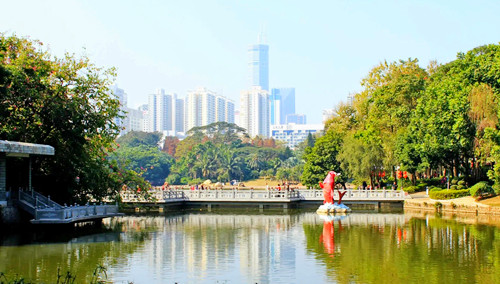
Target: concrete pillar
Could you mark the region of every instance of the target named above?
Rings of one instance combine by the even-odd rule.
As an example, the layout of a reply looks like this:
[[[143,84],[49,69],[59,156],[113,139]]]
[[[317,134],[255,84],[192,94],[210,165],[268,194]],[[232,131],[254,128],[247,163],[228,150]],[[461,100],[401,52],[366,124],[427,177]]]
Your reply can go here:
[[[0,153],[0,202],[8,200],[6,198],[6,154],[4,153]]]
[[[28,190],[31,191],[32,191],[32,160],[30,155],[28,159],[29,160],[29,164],[28,166],[29,170],[28,175]]]

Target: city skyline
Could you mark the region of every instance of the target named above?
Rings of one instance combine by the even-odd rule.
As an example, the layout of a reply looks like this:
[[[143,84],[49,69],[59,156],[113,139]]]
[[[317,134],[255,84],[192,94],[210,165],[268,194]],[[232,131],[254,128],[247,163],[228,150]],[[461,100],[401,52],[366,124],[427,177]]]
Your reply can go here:
[[[60,57],[66,52],[86,55],[98,66],[117,67],[117,84],[129,94],[129,107],[137,108],[152,90],[162,87],[169,92],[184,95],[189,90],[204,86],[235,101],[248,84],[247,47],[257,42],[261,26],[265,25],[269,50],[269,87],[292,86],[297,90],[297,113],[306,114],[310,123],[321,123],[321,109],[331,108],[351,94],[361,90],[360,82],[372,68],[381,62],[418,57],[423,68],[432,60],[445,63],[455,59],[458,52],[465,52],[477,46],[498,42],[498,33],[495,29],[500,23],[496,14],[500,7],[499,1],[424,1],[412,2],[390,1],[319,1],[311,3],[274,1],[257,1],[239,3],[230,1],[160,2],[153,1],[146,4],[130,1],[20,1],[5,2],[2,7],[7,11],[0,19],[1,32],[38,39],[54,54]]]

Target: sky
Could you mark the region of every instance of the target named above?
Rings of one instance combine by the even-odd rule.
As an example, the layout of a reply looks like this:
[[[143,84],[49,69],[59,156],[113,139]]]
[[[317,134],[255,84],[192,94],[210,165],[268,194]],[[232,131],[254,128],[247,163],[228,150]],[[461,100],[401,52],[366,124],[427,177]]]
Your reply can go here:
[[[419,58],[420,65],[425,68],[432,59],[442,64],[454,60],[457,54],[485,44],[498,44],[500,40],[500,1],[422,0],[395,1],[341,0],[309,1],[277,0],[199,0],[137,1],[17,0],[0,3],[0,32],[40,40],[56,56],[61,56],[66,52],[87,56],[99,67],[117,67],[116,84],[128,94],[128,106],[134,108],[147,102],[147,96],[162,87],[168,93],[177,93],[180,98],[186,97],[187,92],[202,86],[234,100],[238,110],[240,92],[249,88],[247,47],[258,42],[259,32],[265,31],[269,52],[269,88],[292,87],[296,88],[296,112],[307,115],[307,123],[321,123],[322,110],[332,108],[342,101],[346,101],[349,94],[361,91],[360,81],[377,65],[385,60],[389,62],[411,58]]]

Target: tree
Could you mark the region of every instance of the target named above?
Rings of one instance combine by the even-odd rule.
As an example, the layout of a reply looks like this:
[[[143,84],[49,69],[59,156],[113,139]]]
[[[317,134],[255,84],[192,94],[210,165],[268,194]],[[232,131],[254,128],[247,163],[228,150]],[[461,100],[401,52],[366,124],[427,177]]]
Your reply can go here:
[[[135,131],[131,131],[120,137],[116,140],[121,146],[130,147],[136,147],[141,145],[151,147],[158,147],[163,134],[159,132],[155,132],[151,133],[149,132]]]
[[[177,137],[173,136],[167,136],[165,138],[162,151],[165,152],[171,156],[174,157],[176,153],[177,145],[178,145],[180,141]]]
[[[165,179],[170,173],[170,168],[173,162],[172,157],[161,151],[156,147],[141,145],[134,147],[122,147],[113,154],[111,155],[111,159],[117,160],[119,167],[129,170],[133,170],[138,173],[141,173],[143,177],[153,185],[161,185],[164,183]]]
[[[52,145],[55,149],[55,157],[33,158],[33,178],[38,190],[50,195],[59,202],[70,202],[87,199],[91,195],[98,198],[118,189],[121,185],[112,177],[109,163],[105,156],[115,148],[114,141],[120,130],[114,121],[119,115],[119,100],[111,94],[109,88],[115,76],[114,68],[106,70],[96,67],[87,57],[77,57],[68,54],[62,58],[54,58],[44,50],[42,42],[0,34],[0,139]]]
[[[313,148],[306,148],[305,160],[306,161],[301,179],[302,183],[308,186],[317,186],[319,182],[323,180],[329,171],[335,171],[340,172],[340,164],[336,158],[339,151],[342,145],[342,141],[343,137],[338,133],[330,131],[323,136],[317,139]]]
[[[366,134],[348,135],[345,139],[342,147],[338,155],[338,159],[341,163],[341,167],[345,173],[359,181],[369,178],[372,188],[374,188],[376,175],[379,171],[383,171],[383,151],[381,145],[373,138]]]

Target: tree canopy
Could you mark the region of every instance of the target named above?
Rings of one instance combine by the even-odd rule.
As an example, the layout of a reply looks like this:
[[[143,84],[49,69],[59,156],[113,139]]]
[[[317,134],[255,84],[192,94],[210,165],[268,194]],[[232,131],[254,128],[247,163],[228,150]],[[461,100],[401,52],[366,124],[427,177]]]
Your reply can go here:
[[[109,194],[109,190],[116,190],[120,183],[112,177],[113,170],[105,157],[115,149],[115,139],[120,130],[114,121],[119,115],[119,100],[111,94],[109,88],[115,77],[115,70],[96,67],[86,56],[79,57],[67,54],[62,58],[53,57],[44,49],[42,42],[19,37],[0,34],[0,139],[52,145],[55,149],[55,157],[33,157],[34,182],[39,190],[51,195],[54,199],[66,202],[86,198],[90,195],[97,197]]]

